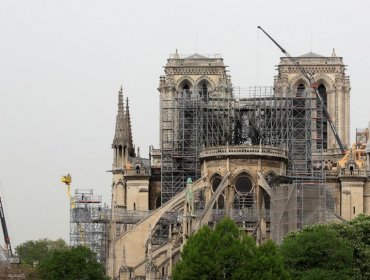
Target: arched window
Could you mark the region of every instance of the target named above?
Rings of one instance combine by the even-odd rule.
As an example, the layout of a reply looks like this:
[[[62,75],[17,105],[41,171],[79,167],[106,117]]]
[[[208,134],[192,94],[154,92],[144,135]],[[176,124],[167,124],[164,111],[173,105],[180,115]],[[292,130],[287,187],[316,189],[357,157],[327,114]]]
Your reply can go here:
[[[222,180],[222,178],[217,174],[213,176],[211,180],[212,190],[214,192],[216,191],[220,184]]]
[[[303,84],[299,84],[298,88],[297,86],[296,97],[302,97],[304,96],[305,86]]]
[[[200,83],[199,88],[199,94],[200,98],[204,101],[207,101],[208,99],[208,86],[206,81],[204,81]]]
[[[253,184],[251,179],[249,175],[245,173],[241,173],[237,178],[235,182],[235,188],[236,194],[234,198],[234,202],[233,204],[235,209],[252,208],[254,207],[254,193]]]
[[[220,185],[222,181],[222,177],[220,175],[216,174],[212,177],[211,182],[211,184],[213,193],[215,193],[218,188]],[[215,209],[224,209],[225,205],[225,200],[223,194],[221,193],[218,198],[214,206],[212,207]]]
[[[224,209],[225,207],[225,199],[223,194],[220,194],[215,204],[214,203],[213,209]]]
[[[235,182],[235,187],[236,191],[242,194],[245,194],[251,192],[252,188],[252,182],[250,178],[247,174],[243,174],[239,175]]]
[[[182,89],[184,99],[185,98],[190,98],[191,94],[190,89],[188,84],[185,84]]]
[[[319,133],[322,132],[322,145],[322,149],[327,149],[328,147],[328,124],[326,116],[324,115],[322,110],[319,111],[321,111],[322,119],[322,124],[318,118],[317,128],[317,132]],[[327,94],[326,87],[322,84],[318,87],[318,91],[320,95],[325,106],[327,107]],[[321,148],[321,144],[319,141],[317,144],[317,148],[319,149]],[[321,137],[319,134],[317,138],[320,139]],[[319,101],[318,104],[319,105],[320,105]]]

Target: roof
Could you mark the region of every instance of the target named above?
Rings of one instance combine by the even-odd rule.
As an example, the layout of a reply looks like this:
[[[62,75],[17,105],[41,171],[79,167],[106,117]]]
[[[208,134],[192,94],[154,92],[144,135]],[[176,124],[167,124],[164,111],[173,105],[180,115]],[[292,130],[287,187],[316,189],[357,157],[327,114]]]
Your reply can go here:
[[[207,59],[207,57],[199,54],[197,53],[194,54],[189,56],[184,59]]]
[[[314,58],[320,57],[324,57],[324,56],[313,52],[309,52],[305,54],[304,54],[298,57]]]

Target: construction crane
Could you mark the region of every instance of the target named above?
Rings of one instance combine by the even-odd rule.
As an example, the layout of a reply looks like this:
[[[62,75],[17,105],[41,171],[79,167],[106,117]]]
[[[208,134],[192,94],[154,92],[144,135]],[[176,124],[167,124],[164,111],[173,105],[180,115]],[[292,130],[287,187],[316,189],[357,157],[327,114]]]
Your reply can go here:
[[[303,66],[282,47],[260,26],[256,27],[261,30],[286,56],[297,68],[306,79],[308,80],[311,87],[315,92],[316,96],[319,98],[323,111],[323,112],[329,123],[332,131],[334,135],[342,154],[344,155],[346,154],[346,150],[340,138],[336,128],[331,118],[327,108],[325,104],[321,95],[318,90],[318,85],[315,81],[312,73],[308,73]]]
[[[71,174],[68,174],[61,177],[61,182],[65,184],[67,187],[67,194],[69,198],[70,202],[70,211],[73,211],[75,208],[75,201],[73,197],[72,198],[71,189],[72,178]],[[77,227],[79,232],[80,237],[79,235],[80,241],[81,239],[83,243],[81,244],[86,244],[86,234],[83,229],[81,223],[77,223]]]
[[[0,196],[0,218],[3,231],[4,239],[5,243],[5,247],[4,251],[6,255],[6,256],[12,263],[12,259],[14,259],[14,255],[13,254],[9,236],[7,227],[4,213],[3,204]]]

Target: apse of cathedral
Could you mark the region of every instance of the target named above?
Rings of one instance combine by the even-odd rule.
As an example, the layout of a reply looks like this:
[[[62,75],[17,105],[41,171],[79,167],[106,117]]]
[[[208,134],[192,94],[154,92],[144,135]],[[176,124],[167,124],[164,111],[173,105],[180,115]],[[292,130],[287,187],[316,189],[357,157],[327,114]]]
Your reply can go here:
[[[369,129],[356,130],[356,143],[350,146],[350,84],[342,57],[338,57],[334,51],[327,57],[310,52],[295,59],[312,75],[322,99],[318,99],[307,80],[287,58],[281,58],[273,87],[254,87],[242,90],[233,87],[229,73],[221,55],[208,56],[199,54],[181,55],[177,51],[167,59],[163,74],[159,79],[160,119],[159,127],[160,147],[151,146],[148,157],[142,158],[139,148],[135,149],[133,133],[138,128],[132,127],[128,100],[124,101],[124,89],[119,90],[115,133],[112,145],[113,155],[112,210],[107,248],[107,274],[114,279],[170,279],[173,267],[180,257],[181,249],[191,235],[204,225],[212,226],[225,216],[229,216],[248,234],[254,237],[258,244],[270,239],[279,243],[288,232],[316,223],[350,220],[362,213],[370,214],[370,185],[368,178],[370,148],[369,141]],[[328,116],[324,114],[322,103],[326,106],[340,137],[347,148],[345,156],[340,151],[330,127]]]

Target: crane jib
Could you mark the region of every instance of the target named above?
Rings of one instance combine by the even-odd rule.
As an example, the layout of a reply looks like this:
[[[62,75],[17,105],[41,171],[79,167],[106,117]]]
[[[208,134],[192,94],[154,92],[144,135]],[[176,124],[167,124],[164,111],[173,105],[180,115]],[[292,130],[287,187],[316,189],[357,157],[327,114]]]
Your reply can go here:
[[[312,75],[307,73],[303,66],[299,64],[297,60],[293,57],[281,46],[260,26],[256,27],[261,30],[287,57],[298,69],[301,73],[309,82],[310,86],[314,89],[316,94],[320,101],[322,108],[323,111],[327,120],[330,125],[331,128],[342,154],[346,154],[346,151],[338,134],[334,124],[320,94],[317,88],[317,82],[316,84]]]

